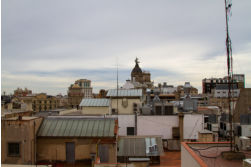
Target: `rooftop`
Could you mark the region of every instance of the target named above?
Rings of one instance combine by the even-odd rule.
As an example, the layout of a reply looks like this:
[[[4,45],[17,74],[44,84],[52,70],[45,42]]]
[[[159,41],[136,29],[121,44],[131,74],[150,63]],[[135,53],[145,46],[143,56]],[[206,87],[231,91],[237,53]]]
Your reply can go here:
[[[80,106],[89,107],[109,107],[110,101],[109,99],[99,98],[100,99],[95,98],[97,99],[91,98],[85,98],[81,101]]]
[[[228,142],[211,142],[207,143],[193,142],[183,142],[182,145],[182,147],[186,150],[199,166],[207,167],[211,166],[218,167],[238,167],[242,166],[242,160],[227,160],[222,158],[221,153],[225,151],[229,151],[230,149],[230,143]],[[247,158],[251,158],[251,151],[241,151],[245,153],[246,157]],[[187,163],[182,160],[181,164],[182,163]],[[184,150],[183,154],[185,152]]]
[[[40,128],[38,133],[38,137],[113,137],[117,134],[115,125],[117,124],[115,119],[107,118],[94,119],[90,118],[74,117],[49,117],[45,119],[44,120]]]
[[[129,136],[125,137],[120,137],[118,143],[119,152],[118,150],[118,156],[140,157],[151,156],[160,156],[163,152],[162,144],[162,140],[160,136]],[[150,147],[153,147],[151,150]]]
[[[142,95],[142,89],[117,89],[119,90],[115,89],[110,89],[109,91],[108,89],[107,97],[118,97],[116,96],[121,97],[141,97]]]

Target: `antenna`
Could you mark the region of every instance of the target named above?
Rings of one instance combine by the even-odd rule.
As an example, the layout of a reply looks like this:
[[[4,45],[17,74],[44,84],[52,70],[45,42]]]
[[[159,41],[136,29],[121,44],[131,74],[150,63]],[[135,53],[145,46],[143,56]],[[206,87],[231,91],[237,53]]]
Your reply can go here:
[[[233,89],[233,73],[232,56],[232,51],[231,40],[229,34],[228,24],[231,8],[232,5],[231,0],[225,0],[225,8],[226,26],[226,43],[227,59],[228,77],[228,90],[229,114],[230,133],[230,151],[235,151],[235,148],[233,148],[233,117],[231,104],[232,98],[231,90]],[[234,146],[235,144],[235,139],[234,141]]]
[[[118,79],[119,79],[118,76],[118,56],[116,60],[117,62],[117,114],[118,112],[118,88],[119,90]]]

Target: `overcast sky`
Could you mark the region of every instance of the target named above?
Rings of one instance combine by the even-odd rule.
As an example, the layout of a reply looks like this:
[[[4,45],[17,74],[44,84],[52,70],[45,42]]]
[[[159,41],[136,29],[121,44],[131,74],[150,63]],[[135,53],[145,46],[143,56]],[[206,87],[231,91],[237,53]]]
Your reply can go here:
[[[224,0],[193,0],[187,1],[175,0],[72,0],[2,0],[2,43],[1,66],[1,84],[2,92],[12,93],[18,87],[31,89],[35,93],[44,92],[54,95],[59,93],[66,94],[69,86],[76,80],[82,78],[90,79],[95,92],[102,88],[107,89],[116,87],[116,67],[117,61],[119,66],[119,82],[121,87],[130,77],[130,73],[135,64],[134,60],[138,56],[142,70],[151,71],[151,78],[155,84],[162,82],[176,86],[188,81],[201,92],[202,78],[223,77],[227,74],[225,40],[226,34]],[[251,8],[251,0],[233,0],[232,13],[230,20],[230,34],[232,41],[234,68],[234,73],[241,73],[246,75],[246,87],[251,87]]]

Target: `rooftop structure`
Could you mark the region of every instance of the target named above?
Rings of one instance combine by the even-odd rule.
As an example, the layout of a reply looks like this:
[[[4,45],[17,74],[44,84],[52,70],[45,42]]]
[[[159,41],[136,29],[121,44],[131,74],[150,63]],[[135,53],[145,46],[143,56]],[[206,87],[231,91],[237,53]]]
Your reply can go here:
[[[107,108],[110,104],[110,101],[111,100],[102,98],[98,99],[92,99],[86,98],[88,99],[83,99],[80,104],[80,107],[102,107],[107,106]]]
[[[93,119],[73,118],[68,117],[62,118],[53,117],[49,118],[46,118],[43,122],[38,133],[38,137],[114,137],[115,135],[115,119]]]
[[[160,136],[134,136],[130,137],[120,137],[118,143],[118,151],[117,155],[118,157],[118,161],[123,162],[128,160],[128,158],[147,158],[147,157],[151,158],[152,163],[159,163],[160,159],[158,158],[153,158],[156,157],[161,157],[159,156],[163,154],[163,151],[162,140]]]
[[[110,89],[109,91],[108,89],[107,97],[118,97],[116,96],[121,97],[140,97],[144,94],[142,94],[142,89],[128,89],[130,90],[124,89],[118,89],[120,90],[114,89]]]
[[[242,166],[243,162],[243,160],[229,160],[223,159],[221,155],[223,153],[221,152],[229,151],[230,149],[230,143],[228,142],[205,142],[207,143],[201,142],[184,142],[182,143],[181,152],[181,167],[193,166],[202,167],[212,167],[210,166],[219,167],[238,167]],[[246,154],[246,158],[251,158],[251,152],[249,151],[242,151]]]

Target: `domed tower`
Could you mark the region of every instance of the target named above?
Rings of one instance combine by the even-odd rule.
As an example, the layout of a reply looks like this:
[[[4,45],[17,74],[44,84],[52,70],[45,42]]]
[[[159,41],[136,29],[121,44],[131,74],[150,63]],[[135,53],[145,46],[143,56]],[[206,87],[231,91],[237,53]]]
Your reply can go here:
[[[135,60],[135,66],[132,71],[131,74],[131,80],[132,82],[136,82],[143,83],[143,73],[140,67],[139,66],[139,62],[137,57]]]

